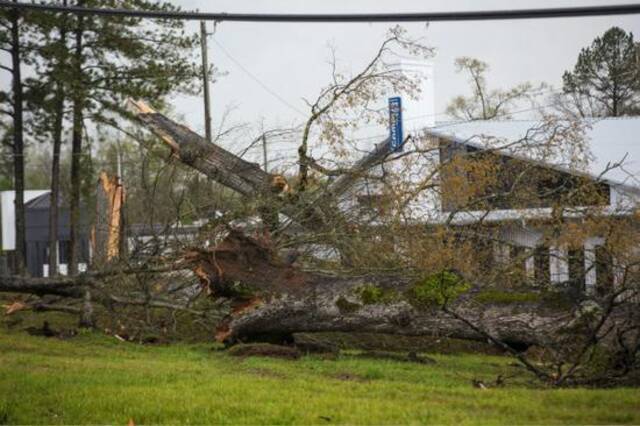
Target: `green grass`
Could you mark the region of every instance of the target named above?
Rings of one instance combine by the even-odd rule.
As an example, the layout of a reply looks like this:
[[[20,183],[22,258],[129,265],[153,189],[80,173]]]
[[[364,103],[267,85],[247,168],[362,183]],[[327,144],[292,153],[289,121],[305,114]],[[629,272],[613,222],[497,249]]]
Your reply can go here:
[[[428,365],[345,357],[330,361],[317,356],[305,356],[299,362],[260,358],[233,358],[209,345],[144,346],[120,342],[113,338],[95,333],[83,334],[68,340],[50,339],[29,336],[16,330],[6,331],[0,327],[0,423],[19,424],[126,424],[130,418],[137,423],[309,424],[353,423],[362,424],[388,424],[459,423],[476,424],[640,423],[640,389],[617,389],[605,390],[571,389],[555,390],[533,387],[525,373],[511,380],[505,388],[479,389],[470,385],[473,378],[491,382],[498,374],[511,375],[519,371],[508,358],[474,355],[434,355],[438,364]]]

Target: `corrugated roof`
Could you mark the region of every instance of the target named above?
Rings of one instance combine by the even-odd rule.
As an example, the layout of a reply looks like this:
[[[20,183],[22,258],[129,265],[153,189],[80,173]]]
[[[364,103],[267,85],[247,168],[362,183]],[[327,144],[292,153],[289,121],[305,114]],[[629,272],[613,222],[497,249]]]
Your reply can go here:
[[[635,189],[640,189],[640,117],[621,117],[584,120],[581,124],[587,149],[584,156],[585,162],[577,166],[575,164],[569,165],[562,149],[551,155],[542,155],[534,150],[521,146],[529,142],[535,143],[540,142],[551,133],[553,126],[546,126],[543,121],[523,120],[486,120],[440,123],[427,131],[433,135],[480,148],[493,148],[511,155],[542,162],[549,165],[600,177],[607,181]],[[622,165],[602,175],[608,165],[623,161]],[[570,122],[557,122],[568,126]],[[537,132],[530,129],[544,129]],[[520,143],[528,137],[529,141]],[[572,149],[568,144],[565,149]]]

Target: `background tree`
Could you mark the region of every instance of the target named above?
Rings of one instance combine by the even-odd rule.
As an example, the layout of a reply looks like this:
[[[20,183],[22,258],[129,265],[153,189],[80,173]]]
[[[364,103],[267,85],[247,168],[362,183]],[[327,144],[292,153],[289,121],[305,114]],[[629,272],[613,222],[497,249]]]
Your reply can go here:
[[[535,86],[528,82],[519,84],[508,90],[496,89],[492,90],[488,88],[486,77],[489,67],[487,63],[474,58],[466,57],[461,57],[456,59],[455,63],[457,71],[467,73],[472,91],[472,96],[455,96],[447,107],[446,113],[455,118],[462,120],[485,120],[497,118],[509,118],[513,107],[524,101],[533,102],[534,98],[547,86],[543,84]]]
[[[640,99],[640,47],[634,40],[633,34],[618,27],[612,27],[600,37],[595,38],[590,46],[582,49],[573,70],[565,72],[563,76],[563,89],[571,108],[580,116],[584,117],[593,116],[598,117],[631,115],[639,113]]]

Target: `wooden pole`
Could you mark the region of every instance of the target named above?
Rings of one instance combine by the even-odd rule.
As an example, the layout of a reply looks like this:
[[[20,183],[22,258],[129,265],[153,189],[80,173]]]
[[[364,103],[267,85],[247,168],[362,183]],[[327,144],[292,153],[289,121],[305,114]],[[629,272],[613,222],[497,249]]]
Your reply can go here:
[[[268,173],[268,161],[267,146],[267,142],[266,137],[263,133],[262,139],[263,155],[263,167],[264,171]]]
[[[210,100],[209,83],[209,70],[208,59],[207,42],[206,21],[200,21],[201,44],[202,70],[204,104],[205,136],[207,141],[211,143],[212,141],[211,126]]]

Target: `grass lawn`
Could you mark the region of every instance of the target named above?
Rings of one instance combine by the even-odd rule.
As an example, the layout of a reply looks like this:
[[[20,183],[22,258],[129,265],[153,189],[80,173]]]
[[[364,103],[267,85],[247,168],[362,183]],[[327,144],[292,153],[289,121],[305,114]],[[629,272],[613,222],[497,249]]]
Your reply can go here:
[[[90,333],[63,340],[29,336],[21,331],[8,331],[0,327],[0,423],[19,424],[125,424],[132,418],[135,423],[320,424],[345,423],[371,424],[430,423],[533,424],[640,423],[640,389],[621,389],[605,390],[573,389],[553,390],[534,387],[522,372],[505,387],[482,390],[471,386],[473,377],[490,382],[499,374],[508,376],[519,373],[508,358],[470,355],[451,356],[435,355],[437,365],[424,365],[392,361],[364,359],[346,356],[333,361],[310,355],[298,361],[257,358],[238,359],[204,345],[144,346],[120,342],[111,337]]]

